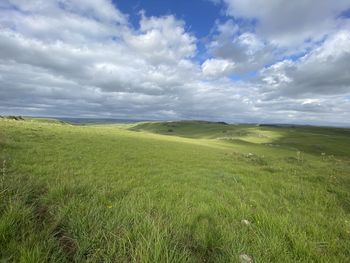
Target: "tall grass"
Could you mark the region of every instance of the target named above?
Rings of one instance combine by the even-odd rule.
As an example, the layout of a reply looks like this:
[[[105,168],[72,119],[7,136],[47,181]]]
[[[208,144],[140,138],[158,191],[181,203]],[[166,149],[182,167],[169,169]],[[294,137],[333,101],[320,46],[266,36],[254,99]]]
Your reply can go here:
[[[229,262],[239,262],[244,254],[258,262],[347,262],[350,256],[350,172],[349,137],[345,130],[336,131],[322,128],[292,130],[285,128],[221,125],[221,130],[241,130],[234,140],[219,140],[220,127],[212,128],[206,123],[186,123],[184,129],[179,122],[173,127],[172,136],[164,135],[163,126],[151,125],[154,133],[143,132],[145,127],[124,125],[75,126],[53,122],[0,120],[0,155],[4,170],[2,174],[0,213],[0,259],[6,262]],[[323,158],[319,149],[326,152],[335,158]],[[331,137],[326,141],[321,140],[324,136],[318,134],[327,134]]]

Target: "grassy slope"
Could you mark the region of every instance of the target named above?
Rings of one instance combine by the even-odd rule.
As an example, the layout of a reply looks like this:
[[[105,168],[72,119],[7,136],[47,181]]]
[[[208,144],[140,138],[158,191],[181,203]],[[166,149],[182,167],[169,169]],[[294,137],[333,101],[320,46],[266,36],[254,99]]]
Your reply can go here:
[[[346,262],[350,256],[350,139],[348,130],[303,127],[294,129],[284,128],[241,126],[186,122],[166,124],[158,123],[137,125],[75,126],[50,122],[0,120],[0,158],[5,169],[1,175],[0,204],[0,258],[15,262],[68,262],[73,260],[81,262],[238,262],[241,253],[249,254],[258,262]],[[241,225],[242,218],[251,221],[251,226]],[[161,133],[178,136],[166,136]],[[144,132],[151,131],[159,134]]]

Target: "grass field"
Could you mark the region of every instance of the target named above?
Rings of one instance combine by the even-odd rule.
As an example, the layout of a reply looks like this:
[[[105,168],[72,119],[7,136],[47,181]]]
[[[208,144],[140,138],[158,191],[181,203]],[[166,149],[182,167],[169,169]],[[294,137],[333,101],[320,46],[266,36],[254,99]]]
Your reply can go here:
[[[194,122],[179,122],[76,126],[51,120],[12,120],[0,119],[0,262],[240,262],[240,255],[246,254],[256,262],[350,262],[350,130],[345,129],[310,127],[285,127],[241,125],[226,125],[222,123]]]

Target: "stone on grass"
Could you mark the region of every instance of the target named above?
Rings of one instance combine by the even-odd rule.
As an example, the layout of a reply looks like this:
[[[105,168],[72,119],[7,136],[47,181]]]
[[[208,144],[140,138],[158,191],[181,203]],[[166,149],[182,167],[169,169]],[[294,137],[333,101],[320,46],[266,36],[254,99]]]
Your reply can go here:
[[[248,220],[244,219],[240,222],[244,225],[248,225],[247,226],[251,224]]]
[[[252,258],[246,254],[241,254],[239,257],[241,263],[252,263],[254,262]]]

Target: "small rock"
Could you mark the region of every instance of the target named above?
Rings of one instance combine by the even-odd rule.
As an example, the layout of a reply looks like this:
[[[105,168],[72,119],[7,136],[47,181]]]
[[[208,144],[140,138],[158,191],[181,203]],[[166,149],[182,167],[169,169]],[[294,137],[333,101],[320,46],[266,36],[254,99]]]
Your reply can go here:
[[[249,256],[245,254],[241,254],[239,257],[241,263],[252,263],[254,262],[252,258]]]
[[[248,225],[247,226],[251,224],[248,220],[244,219],[240,222],[244,225]]]

